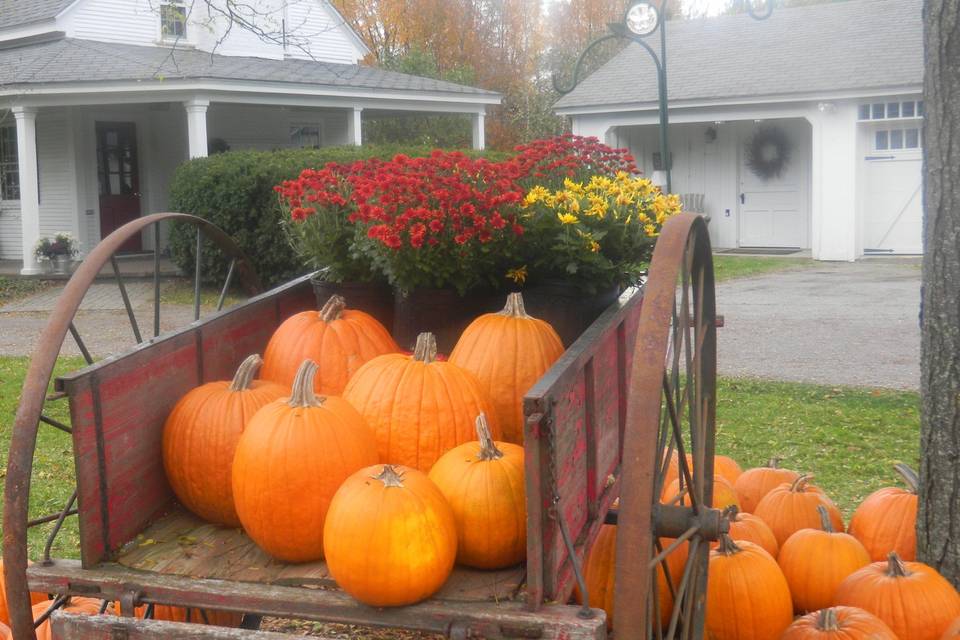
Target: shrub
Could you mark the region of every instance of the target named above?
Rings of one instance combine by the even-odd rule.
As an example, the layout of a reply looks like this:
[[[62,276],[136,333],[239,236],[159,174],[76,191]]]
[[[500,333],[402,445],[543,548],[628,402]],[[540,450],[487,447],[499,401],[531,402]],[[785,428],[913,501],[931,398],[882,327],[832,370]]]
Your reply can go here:
[[[304,168],[322,168],[327,162],[349,162],[360,159],[375,158],[389,159],[400,152],[410,156],[427,156],[433,149],[395,146],[350,146],[316,149],[295,149],[272,151],[234,151],[188,161],[178,168],[171,183],[170,204],[172,210],[196,215],[213,223],[231,235],[251,260],[265,287],[274,286],[310,270],[291,249],[280,227],[281,214],[274,186],[298,176]],[[178,267],[187,273],[192,273],[194,268],[195,227],[176,222],[171,228],[169,245],[172,259]],[[222,285],[230,261],[218,250],[203,251],[201,262],[201,277],[207,284]],[[497,160],[505,158],[507,154],[492,152],[467,152]]]

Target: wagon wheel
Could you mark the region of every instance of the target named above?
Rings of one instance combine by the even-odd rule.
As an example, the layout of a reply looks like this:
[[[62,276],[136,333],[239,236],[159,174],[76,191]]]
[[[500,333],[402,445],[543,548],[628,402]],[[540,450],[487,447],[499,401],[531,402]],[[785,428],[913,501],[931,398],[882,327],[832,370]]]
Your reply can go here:
[[[155,237],[159,238],[159,224],[165,221],[179,221],[196,227],[194,287],[194,320],[200,317],[200,299],[201,259],[204,237],[231,260],[217,307],[221,309],[234,279],[250,296],[260,291],[260,283],[249,260],[228,234],[204,219],[181,213],[160,213],[139,218],[117,229],[94,248],[71,277],[59,298],[40,337],[32,357],[22,390],[11,439],[5,484],[3,527],[3,553],[6,594],[14,636],[21,640],[35,638],[33,618],[26,580],[28,529],[53,521],[53,527],[46,541],[42,561],[49,562],[54,541],[66,518],[76,514],[77,490],[73,492],[63,509],[51,515],[28,520],[31,477],[39,427],[41,423],[71,434],[70,425],[51,417],[47,406],[65,399],[63,394],[47,394],[48,386],[68,331],[88,365],[95,361],[73,322],[85,294],[104,267],[111,264],[131,326],[133,339],[140,344],[144,340],[115,257],[116,253],[126,241],[153,224]],[[160,335],[160,276],[159,253],[155,253],[153,281],[154,291],[153,337]],[[46,619],[53,610],[66,602],[66,598],[56,597],[52,606],[38,621]]]
[[[699,639],[703,637],[709,542],[718,538],[723,524],[720,511],[712,508],[716,366],[716,327],[713,268],[707,227],[702,217],[682,213],[667,222],[656,245],[644,293],[635,350],[623,447],[623,464],[616,554],[614,635],[618,638]],[[678,465],[682,499],[663,504],[659,501],[670,465]],[[673,614],[662,628],[657,571],[674,598]],[[687,545],[688,557],[676,581],[669,577],[667,555],[682,552],[681,545]],[[692,468],[688,465],[686,454],[692,455]]]

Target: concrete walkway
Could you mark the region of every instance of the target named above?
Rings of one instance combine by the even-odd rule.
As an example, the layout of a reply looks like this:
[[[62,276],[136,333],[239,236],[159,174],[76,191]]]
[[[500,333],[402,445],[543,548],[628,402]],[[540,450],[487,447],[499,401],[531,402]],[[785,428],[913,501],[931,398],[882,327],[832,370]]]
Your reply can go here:
[[[718,312],[724,314],[726,326],[719,330],[718,365],[721,374],[834,385],[846,385],[900,389],[918,389],[920,332],[918,322],[921,275],[919,259],[867,259],[854,263],[815,263],[814,268],[776,273],[759,277],[725,282],[718,285]]]

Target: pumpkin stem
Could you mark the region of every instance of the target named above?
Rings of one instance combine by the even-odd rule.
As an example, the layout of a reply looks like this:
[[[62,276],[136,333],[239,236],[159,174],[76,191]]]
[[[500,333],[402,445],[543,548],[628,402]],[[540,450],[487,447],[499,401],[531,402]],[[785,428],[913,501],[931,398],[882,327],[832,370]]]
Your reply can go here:
[[[321,396],[317,396],[314,391],[314,381],[318,366],[313,360],[307,359],[301,365],[296,374],[288,404],[293,408],[316,407],[320,407],[325,399]]]
[[[775,469],[779,469],[779,462],[783,459],[778,456],[777,457],[773,457],[768,460],[767,464],[767,468]]]
[[[918,493],[919,482],[919,478],[916,472],[907,465],[900,463],[896,463],[894,468],[907,485],[910,492],[914,494]]]
[[[425,332],[418,335],[413,355],[413,360],[420,361],[427,363],[431,363],[436,359],[437,351],[436,337],[431,333]]]
[[[257,354],[252,354],[245,359],[239,366],[235,374],[229,387],[229,391],[236,392],[249,389],[252,382],[257,371],[263,362],[262,358]]]
[[[905,566],[895,551],[888,553],[888,565],[886,575],[890,577],[905,577],[911,574],[910,573]]]
[[[524,301],[520,292],[512,292],[508,295],[505,307],[498,315],[517,318],[529,318],[530,316],[525,312]]]
[[[497,448],[495,443],[492,438],[485,414],[481,412],[476,420],[476,431],[481,448],[478,454],[478,459],[484,461],[493,460],[501,458],[505,455]]]
[[[828,533],[835,533],[829,514],[826,508],[821,504],[817,506],[817,510],[820,516],[822,530]]]
[[[377,480],[381,481],[385,487],[397,487],[401,488],[404,486],[402,482],[403,478],[402,473],[397,471],[393,465],[388,464],[384,464],[381,471],[378,475],[372,477]]]
[[[319,312],[321,318],[326,324],[340,318],[343,311],[346,307],[346,302],[343,296],[335,294],[328,299]]]
[[[726,533],[722,533],[720,538],[719,551],[725,556],[733,555],[742,551],[740,547],[738,547],[730,536]]]
[[[739,509],[737,505],[733,504],[728,506],[723,509],[722,514],[722,518],[730,521],[731,523],[736,521],[737,517],[739,514]]]
[[[802,474],[791,484],[790,491],[793,492],[802,492],[806,491],[808,483],[814,479],[814,474]]]
[[[817,620],[816,629],[820,631],[839,631],[840,629],[838,617],[834,608],[827,608],[820,611]]]

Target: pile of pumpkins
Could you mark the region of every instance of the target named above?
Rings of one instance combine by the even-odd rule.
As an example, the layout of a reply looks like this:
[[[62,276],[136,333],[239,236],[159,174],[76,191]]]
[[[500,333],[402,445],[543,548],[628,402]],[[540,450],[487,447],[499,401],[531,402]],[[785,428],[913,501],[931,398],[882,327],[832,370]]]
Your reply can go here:
[[[561,341],[549,324],[526,314],[520,293],[510,293],[503,311],[479,316],[466,329],[447,360],[438,357],[434,335],[420,334],[413,352],[404,354],[381,323],[362,311],[347,308],[343,297],[334,295],[319,311],[306,311],[287,318],[272,335],[263,356],[251,355],[241,364],[232,381],[210,382],[188,392],[174,407],[165,424],[162,445],[164,465],[171,486],[183,505],[207,521],[242,529],[270,556],[290,564],[325,560],[333,580],[356,599],[373,606],[401,606],[429,597],[443,585],[456,563],[485,570],[511,566],[525,559],[526,541],[522,397],[564,351]]]
[[[842,515],[830,498],[812,482],[812,476],[781,468],[774,459],[764,467],[742,470],[732,458],[716,455],[713,502],[729,521],[729,530],[710,552],[706,601],[706,636],[712,640],[960,640],[960,596],[952,585],[934,569],[916,560],[917,475],[905,465],[895,466],[909,488],[883,487],[869,496],[858,507],[845,529]],[[604,525],[586,560],[585,576],[590,605],[605,609],[612,623],[616,525]],[[686,542],[667,557],[657,576],[661,627],[669,625],[673,602],[667,576],[678,586],[687,558]],[[674,453],[667,470],[661,502],[669,504],[687,500],[679,479],[679,457]],[[674,540],[661,539],[664,549]]]

